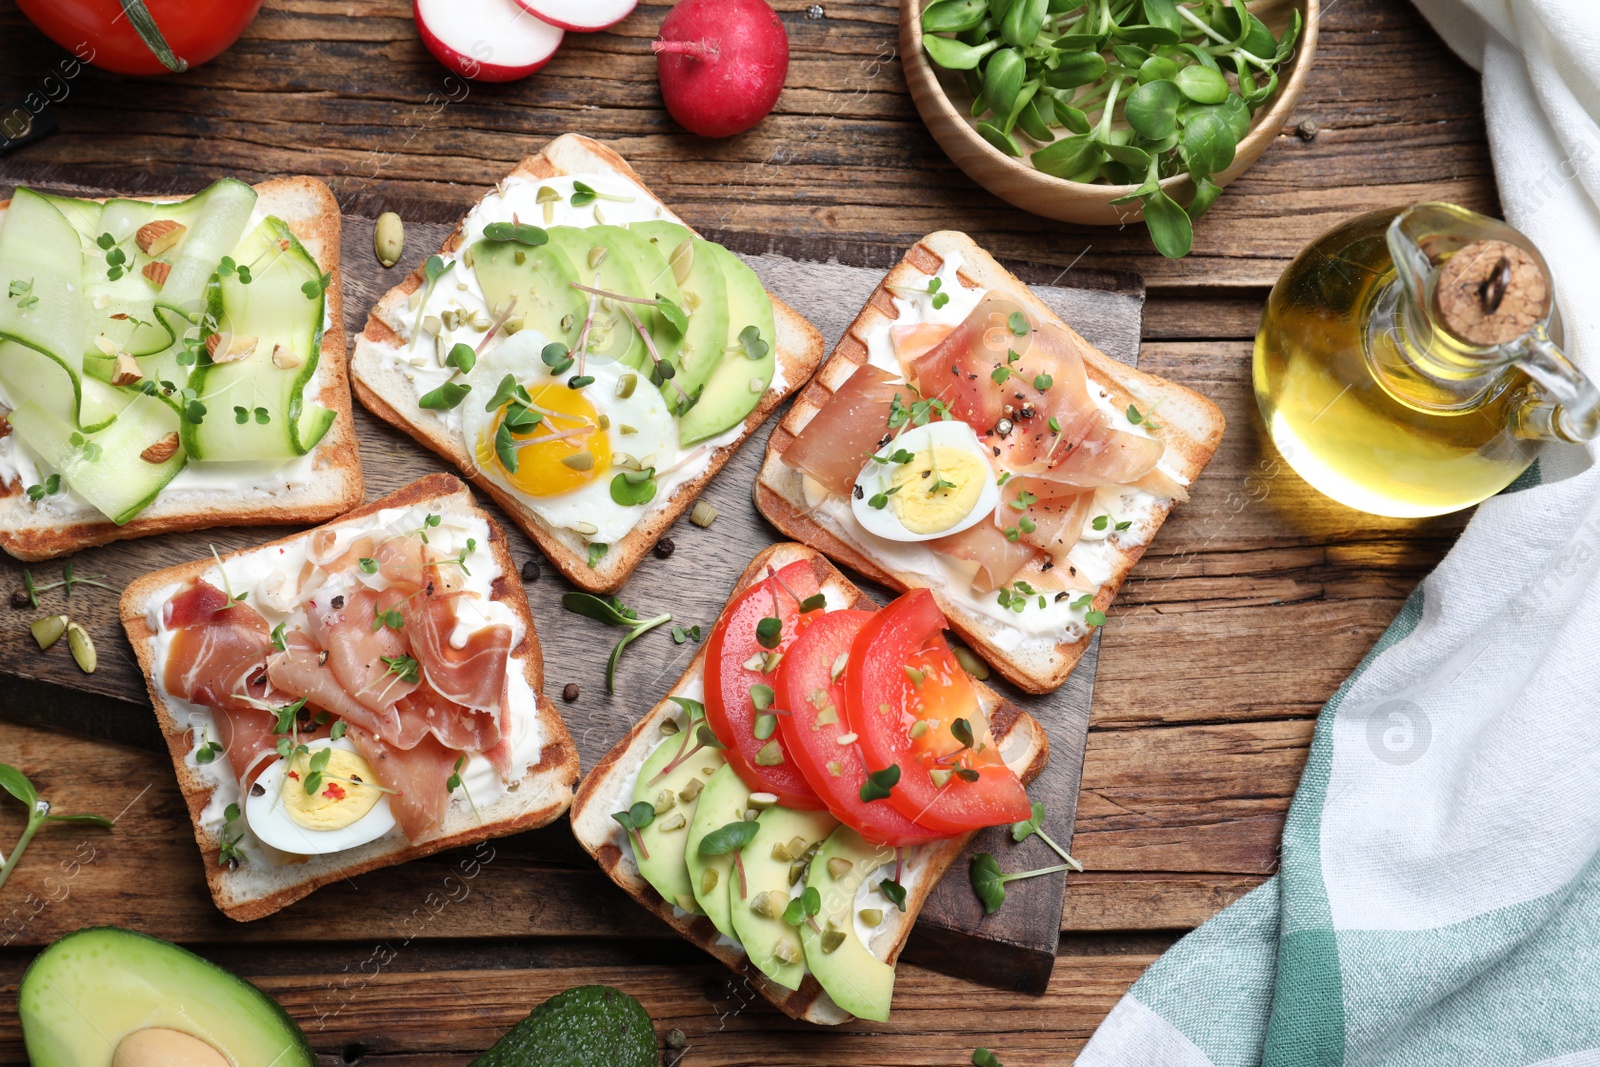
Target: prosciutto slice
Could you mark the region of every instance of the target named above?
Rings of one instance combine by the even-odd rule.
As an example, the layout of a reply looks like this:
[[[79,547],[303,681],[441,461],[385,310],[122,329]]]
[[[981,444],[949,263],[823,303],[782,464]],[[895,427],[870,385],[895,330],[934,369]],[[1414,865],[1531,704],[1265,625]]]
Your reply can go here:
[[[227,708],[213,708],[213,716],[218,732],[217,740],[223,747],[231,766],[239,778],[242,787],[248,788],[265,768],[269,759],[276,756],[275,716],[270,712],[254,709],[231,710]]]
[[[358,725],[402,748],[411,747],[428,730],[425,723],[405,723],[396,708],[375,711],[354,698],[340,682],[332,669],[322,662],[322,654],[313,649],[291,647],[286,651],[273,654],[267,661],[267,672],[273,686],[293,699],[304,699],[309,706],[328,712],[354,726]]]
[[[1078,540],[1094,509],[1094,493],[1041,480],[1018,476],[1010,478],[1002,488],[1001,501],[995,512],[995,525],[1003,531],[1015,527],[1020,541],[1035,547],[1054,557],[1069,551]],[[1024,530],[1024,517],[1032,524],[1032,530]]]
[[[173,632],[163,678],[167,690],[179,698],[210,707],[245,711],[263,708],[269,692],[264,666],[273,646],[267,621],[252,607],[231,601],[224,592],[200,580],[177,593],[164,607],[164,624]]]
[[[445,746],[429,735],[409,750],[399,750],[367,730],[353,725],[345,734],[372,768],[380,785],[396,791],[389,796],[391,812],[408,840],[415,842],[442,828],[450,799],[447,783],[461,754]]]
[[[449,587],[454,575],[441,575],[432,579],[417,594],[396,605],[404,618],[407,638],[430,686],[446,700],[497,719],[506,680],[506,668],[512,640],[511,628],[501,622],[473,629],[459,649],[452,642],[457,620],[456,601],[469,594]]]
[[[976,565],[971,577],[971,585],[978,593],[991,593],[1008,582],[1026,566],[1043,555],[1036,547],[1020,540],[1012,543],[996,524],[983,522],[959,533],[924,542],[935,551]]]
[[[903,395],[903,402],[910,402],[909,391],[892,373],[869,364],[859,367],[835,392],[781,454],[785,464],[810,476],[836,496],[848,497],[864,465],[889,433],[888,422],[895,395]]]
[[[914,366],[917,359],[943,342],[956,327],[949,324],[926,322],[890,326],[889,334],[891,343],[906,379],[911,381],[914,377]]]
[[[408,646],[403,632],[382,624],[375,626],[380,599],[385,600],[384,611],[388,610],[405,595],[391,587],[381,593],[364,588],[345,598],[339,608],[330,607],[315,615],[319,623],[319,641],[328,652],[326,664],[341,687],[356,701],[375,713],[386,713],[418,687],[418,681],[408,682],[389,665],[408,655]]]

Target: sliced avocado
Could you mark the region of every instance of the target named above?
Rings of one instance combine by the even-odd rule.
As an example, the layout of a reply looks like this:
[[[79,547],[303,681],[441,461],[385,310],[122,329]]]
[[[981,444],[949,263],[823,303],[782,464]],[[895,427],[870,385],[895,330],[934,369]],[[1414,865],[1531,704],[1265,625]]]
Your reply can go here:
[[[877,958],[856,934],[855,905],[857,891],[867,876],[895,858],[894,848],[871,844],[848,826],[840,826],[827,838],[808,867],[807,885],[818,889],[823,909],[814,917],[821,933],[807,925],[799,928],[807,966],[831,998],[843,1009],[865,1020],[884,1021],[888,1019],[895,975],[894,967]]]
[[[677,281],[665,254],[641,235],[624,228],[608,225],[595,225],[586,231],[605,240],[613,252],[627,256],[638,280],[639,288],[630,294],[643,299],[665,298],[682,309],[683,299]],[[680,363],[680,351],[684,337],[657,308],[634,304],[631,309],[650,333],[658,357],[673,366],[674,378]],[[687,404],[689,394],[678,383],[663,381],[661,391],[674,411]]]
[[[685,743],[693,744],[692,734],[687,731],[679,735],[667,737],[650,755],[641,768],[632,799],[633,803],[646,802],[656,807],[657,813],[653,821],[639,833],[649,857],[635,856],[641,874],[667,902],[691,912],[700,911],[693,891],[686,859],[686,846],[689,822],[693,819],[706,782],[726,762],[720,751],[703,750],[658,779],[658,773],[685,749]]]
[[[471,1063],[471,1067],[657,1067],[659,1056],[653,1024],[645,1008],[634,998],[612,987],[596,985],[572,988],[545,1001]]]
[[[552,245],[529,247],[514,242],[481,240],[471,247],[473,270],[483,290],[486,301],[491,309],[502,309],[515,297],[516,303],[509,321],[520,321],[520,328],[534,330],[552,342],[560,342],[570,347],[576,343],[587,309],[587,295],[570,287],[579,280],[575,269],[561,249]]]
[[[732,939],[738,940],[731,920],[728,886],[734,875],[731,855],[705,856],[700,854],[699,845],[707,834],[731,822],[741,819],[749,806],[750,791],[731,766],[723,765],[713,773],[702,792],[685,842],[686,860],[692,891],[702,910],[721,933]]]
[[[114,1062],[140,1064],[225,1062],[235,1067],[316,1067],[317,1061],[299,1028],[275,1002],[250,984],[176,945],[116,927],[94,927],[71,933],[52,944],[30,964],[19,986],[18,1005],[28,1056],[34,1067],[110,1067]]]
[[[736,877],[730,888],[730,909],[734,930],[752,962],[769,978],[788,989],[798,989],[806,971],[805,958],[798,932],[783,919],[782,912],[791,895],[790,865],[813,845],[824,840],[840,823],[827,812],[798,811],[773,806],[760,814],[758,832],[742,853],[748,894],[741,900]],[[763,894],[777,893],[782,899],[782,905],[768,908],[777,914],[757,912]]]
[[[671,265],[675,256],[681,257],[673,276],[684,274],[678,282],[682,298],[680,305],[688,317],[689,327],[675,357],[676,383],[691,397],[695,397],[722,358],[728,339],[727,282],[718,256],[707,247],[709,243],[695,236],[684,226],[663,220],[632,223],[628,228],[653,243]]]
[[[569,226],[556,226],[547,228],[549,244],[564,254],[582,284],[625,295],[637,294],[643,288],[629,257],[606,240],[605,235]],[[597,309],[595,322],[586,347],[591,355],[616,360],[636,369],[642,368],[648,357],[643,342],[625,315],[619,311],[602,308]],[[587,303],[589,294],[582,294]]]
[[[729,326],[725,352],[706,382],[697,402],[680,421],[680,441],[686,446],[719,435],[741,422],[759,404],[775,373],[777,341],[772,302],[754,272],[725,247],[708,243],[722,268],[726,283]],[[767,351],[759,358],[750,358],[741,340],[741,333],[748,327],[755,326]]]

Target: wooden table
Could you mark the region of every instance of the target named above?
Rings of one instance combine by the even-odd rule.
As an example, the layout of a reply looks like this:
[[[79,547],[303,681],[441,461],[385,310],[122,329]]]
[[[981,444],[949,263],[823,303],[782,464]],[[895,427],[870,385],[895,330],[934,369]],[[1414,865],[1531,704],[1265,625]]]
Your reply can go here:
[[[88,70],[48,88],[45,79],[64,56],[0,0],[0,100],[65,89],[60,132],[0,159],[0,182],[59,182],[135,192],[189,191],[210,177],[312,173],[329,179],[347,212],[448,220],[521,156],[568,129],[610,140],[690,223],[759,244],[765,235],[827,236],[894,255],[923,232],[957,226],[1011,259],[1142,273],[1149,290],[1141,366],[1205,392],[1225,408],[1230,432],[1190,503],[1180,507],[1128,584],[1105,630],[1074,849],[1090,870],[1070,883],[1055,977],[1042,998],[999,992],[903,965],[892,1023],[824,1032],[781,1018],[614,890],[576,849],[563,825],[500,842],[471,879],[454,853],[387,872],[415,901],[409,913],[373,912],[355,887],[335,887],[263,924],[233,926],[204,903],[199,865],[169,763],[147,752],[0,724],[0,760],[25,765],[59,808],[122,813],[114,835],[41,834],[0,903],[0,1061],[23,1060],[13,996],[24,965],[43,943],[81,925],[113,921],[188,944],[268,989],[302,1023],[325,1063],[463,1064],[547,995],[582,982],[616,983],[641,998],[662,1027],[684,1030],[688,1064],[959,1064],[983,1044],[1010,1066],[1066,1063],[1125,989],[1164,947],[1275,871],[1279,836],[1318,710],[1453,541],[1461,520],[1404,522],[1364,517],[1323,500],[1280,463],[1261,435],[1249,384],[1250,344],[1265,291],[1300,246],[1358,211],[1436,198],[1496,210],[1476,81],[1407,5],[1393,0],[1338,0],[1325,6],[1319,54],[1296,117],[1321,124],[1314,141],[1288,130],[1199,226],[1193,255],[1177,263],[1155,256],[1143,232],[1077,228],[1024,215],[982,192],[949,164],[918,121],[900,78],[893,5],[829,2],[809,18],[806,0],[778,0],[794,56],[779,110],[749,135],[718,143],[685,136],[661,109],[647,45],[667,7],[649,2],[614,32],[572,38],[544,72],[519,84],[462,88],[420,48],[403,0],[269,0],[244,40],[223,58],[180,79],[134,82]],[[142,892],[151,871],[174,865],[195,887],[183,897]],[[9,800],[0,811],[0,842],[15,839],[21,816]],[[95,856],[68,879],[59,865],[87,840]]]

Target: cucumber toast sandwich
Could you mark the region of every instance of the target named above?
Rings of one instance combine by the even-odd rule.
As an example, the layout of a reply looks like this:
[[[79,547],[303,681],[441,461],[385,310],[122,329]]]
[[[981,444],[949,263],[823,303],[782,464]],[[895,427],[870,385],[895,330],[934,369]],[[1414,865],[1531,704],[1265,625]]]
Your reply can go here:
[[[342,320],[339,208],[327,186],[310,178],[283,178],[252,186],[226,178],[187,198],[88,200],[19,189],[0,209],[0,467],[0,547],[22,560],[37,560],[128,537],[222,525],[309,523],[329,518],[360,502],[363,488],[351,417]]]

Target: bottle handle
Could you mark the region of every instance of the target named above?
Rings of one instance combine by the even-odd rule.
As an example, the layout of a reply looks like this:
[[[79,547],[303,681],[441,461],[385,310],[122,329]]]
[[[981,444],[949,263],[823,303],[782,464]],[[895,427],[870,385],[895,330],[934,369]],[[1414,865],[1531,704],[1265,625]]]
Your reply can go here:
[[[1537,386],[1515,415],[1518,436],[1575,443],[1585,442],[1600,435],[1600,389],[1576,367],[1542,327],[1534,328],[1520,344],[1514,362]]]

